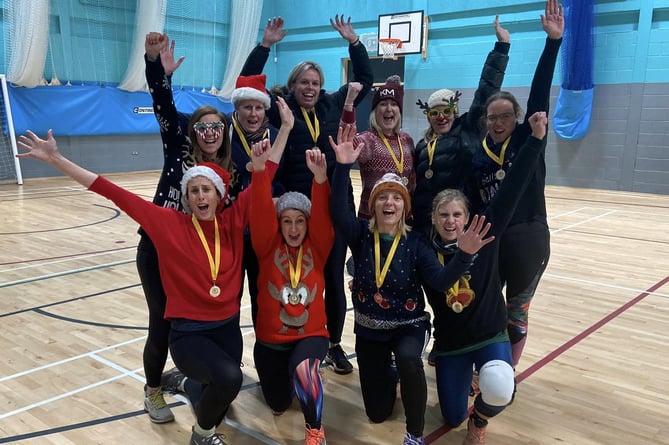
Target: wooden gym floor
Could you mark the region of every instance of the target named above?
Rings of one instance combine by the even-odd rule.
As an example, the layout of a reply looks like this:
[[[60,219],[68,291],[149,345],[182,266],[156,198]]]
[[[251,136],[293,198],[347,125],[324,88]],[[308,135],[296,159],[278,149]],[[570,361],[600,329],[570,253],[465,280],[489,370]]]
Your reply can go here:
[[[164,425],[153,425],[142,410],[142,350],[146,334],[147,310],[134,263],[137,241],[136,224],[107,201],[64,178],[47,178],[0,186],[0,443],[25,444],[187,444],[194,418],[186,404],[169,397],[177,421]],[[583,445],[620,443],[669,444],[669,346],[669,196],[554,187],[547,188],[552,243],[552,257],[531,309],[529,341],[517,372],[519,384],[515,403],[489,423],[487,443],[500,445],[535,444]],[[242,327],[245,341],[244,386],[220,429],[230,444],[303,444],[303,420],[297,403],[282,417],[274,417],[262,400],[252,359],[253,336],[248,300],[242,309]],[[362,409],[357,372],[341,377],[328,369],[323,420],[329,444],[401,444],[404,433],[404,419],[399,398],[393,418],[382,424],[370,425]],[[425,433],[429,444],[461,444],[465,425],[450,431],[441,424],[432,368],[426,365],[429,391]],[[106,176],[150,200],[159,174],[150,172]],[[354,352],[353,319],[349,311],[342,345],[349,354]]]

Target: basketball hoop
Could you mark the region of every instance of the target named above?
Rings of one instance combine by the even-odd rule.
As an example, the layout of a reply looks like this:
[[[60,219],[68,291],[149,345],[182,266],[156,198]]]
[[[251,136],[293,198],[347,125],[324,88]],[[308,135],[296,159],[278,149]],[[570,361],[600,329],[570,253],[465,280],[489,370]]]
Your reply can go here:
[[[381,47],[382,51],[382,59],[395,59],[395,50],[402,47],[402,40],[394,38],[382,38],[384,39],[379,39],[379,43]]]

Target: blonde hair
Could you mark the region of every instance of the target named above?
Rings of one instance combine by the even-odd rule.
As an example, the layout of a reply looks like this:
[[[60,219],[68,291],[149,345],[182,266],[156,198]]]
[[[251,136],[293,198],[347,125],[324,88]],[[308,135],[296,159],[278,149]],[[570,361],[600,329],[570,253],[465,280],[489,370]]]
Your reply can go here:
[[[406,212],[404,209],[402,215],[398,224],[398,230],[401,235],[402,236],[406,237],[409,231],[411,231],[411,227],[405,222],[406,216]],[[369,221],[369,228],[370,232],[378,231],[378,225],[376,220],[376,216],[373,214]]]
[[[286,85],[288,91],[292,91],[296,82],[300,76],[304,73],[309,70],[315,70],[318,74],[320,78],[321,88],[323,88],[324,82],[324,76],[322,68],[314,62],[310,61],[303,61],[296,65],[291,71],[288,77]]]

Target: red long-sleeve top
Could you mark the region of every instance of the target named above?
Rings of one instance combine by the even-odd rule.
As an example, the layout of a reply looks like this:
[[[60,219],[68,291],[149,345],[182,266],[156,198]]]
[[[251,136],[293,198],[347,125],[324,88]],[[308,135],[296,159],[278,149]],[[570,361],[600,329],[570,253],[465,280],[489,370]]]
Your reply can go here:
[[[220,267],[215,281],[222,291],[216,299],[208,294],[213,284],[207,255],[193,224],[190,215],[168,208],[157,206],[99,176],[91,186],[90,190],[111,200],[123,211],[144,228],[157,249],[161,279],[167,296],[165,319],[180,318],[201,321],[215,321],[228,319],[240,312],[239,290],[242,282],[243,231],[248,222],[252,186],[238,195],[231,205],[216,215],[220,234]],[[214,253],[214,221],[199,221],[209,245],[210,252]],[[269,178],[276,172],[277,164],[268,161]]]
[[[302,244],[303,248],[302,269],[297,287],[291,285],[289,259],[295,269],[299,248],[290,248],[286,244],[281,233],[275,207],[272,199],[270,177],[266,172],[253,172],[252,202],[250,214],[251,241],[259,261],[258,296],[258,314],[256,326],[256,338],[263,343],[280,344],[294,342],[306,337],[319,336],[328,337],[324,299],[324,270],[326,261],[334,242],[334,231],[330,217],[329,204],[330,187],[327,181],[322,184],[312,183],[311,194],[312,207],[306,236]]]

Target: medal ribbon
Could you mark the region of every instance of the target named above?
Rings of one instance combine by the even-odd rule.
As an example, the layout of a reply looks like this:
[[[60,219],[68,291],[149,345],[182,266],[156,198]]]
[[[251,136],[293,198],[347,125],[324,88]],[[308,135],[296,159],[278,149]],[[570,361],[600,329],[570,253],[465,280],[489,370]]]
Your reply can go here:
[[[220,234],[216,217],[214,218],[215,238],[215,260],[212,256],[208,243],[201,227],[196,217],[192,214],[192,222],[204,248],[208,258],[212,280],[215,284],[220,268]]]
[[[290,253],[288,252],[288,248],[286,245],[286,251],[288,256],[289,264],[289,273],[292,287],[297,289],[300,280],[302,264],[303,250],[303,245],[300,245],[299,249],[296,263],[298,264],[294,267],[290,258]]]
[[[487,155],[501,167],[503,166],[504,160],[505,152],[510,142],[511,136],[509,136],[504,142],[501,148],[499,156],[495,155],[489,148],[487,142],[487,137],[484,138],[482,142],[483,147]]]
[[[445,293],[447,298],[450,294],[451,295],[457,296],[459,291],[459,284],[460,280],[458,279],[450,289]],[[439,261],[442,265],[443,267],[444,263],[444,257],[442,253],[439,252],[437,253]]]
[[[311,135],[315,145],[317,145],[317,141],[319,137],[320,133],[320,124],[315,112],[313,112],[315,125],[312,125],[311,119],[310,119],[307,111],[304,107],[300,107],[302,114],[304,118],[309,131]]]
[[[404,153],[403,149],[399,135],[397,137],[400,153],[400,160],[398,161],[397,157],[394,152],[388,140],[384,134],[381,132],[379,132],[382,141],[390,154],[395,164],[400,175],[403,173],[404,163]]]
[[[375,274],[377,289],[380,289],[388,272],[390,264],[393,258],[399,243],[401,235],[398,229],[398,231],[395,236],[391,247],[385,261],[382,270],[380,263],[380,245],[379,234],[376,229],[374,232],[374,248],[375,270]]]
[[[240,139],[244,149],[249,157],[251,159],[251,150],[244,134],[242,130],[240,125],[234,115],[232,117],[233,126],[236,132]],[[268,134],[268,129],[266,128],[261,140],[267,138]]]
[[[436,149],[436,144],[438,137],[439,136],[437,136],[427,143],[428,161],[429,159],[428,168],[430,168],[433,161],[434,154]]]

